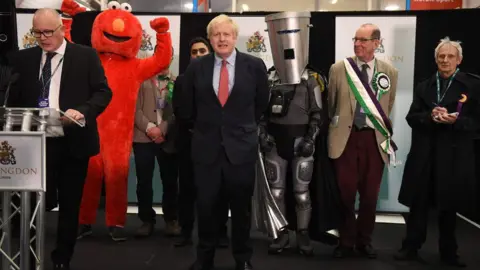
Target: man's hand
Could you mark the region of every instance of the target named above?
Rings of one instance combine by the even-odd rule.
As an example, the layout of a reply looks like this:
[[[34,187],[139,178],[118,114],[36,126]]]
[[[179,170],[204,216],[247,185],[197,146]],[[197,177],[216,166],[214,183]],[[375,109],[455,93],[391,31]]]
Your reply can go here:
[[[442,107],[437,107],[439,106],[435,107],[432,111],[431,116],[434,121],[438,120],[439,116],[439,115],[446,114],[448,113],[447,109]]]
[[[160,136],[158,137],[153,141],[157,144],[159,144],[164,142],[165,141],[165,137],[164,136]]]
[[[147,134],[152,141],[155,141],[157,138],[162,137],[163,137],[163,134],[160,128],[156,126],[155,127],[151,127],[151,128],[147,130]]]
[[[65,124],[69,124],[73,123],[68,117],[69,117],[77,121],[83,120],[84,119],[84,115],[78,111],[73,109],[68,109],[65,113],[66,116],[69,116],[67,117],[63,116],[59,119]]]
[[[456,113],[450,114],[446,113],[438,115],[440,116],[437,117],[439,118],[435,118],[434,121],[438,123],[445,124],[454,124],[456,121],[458,117],[458,114]]]

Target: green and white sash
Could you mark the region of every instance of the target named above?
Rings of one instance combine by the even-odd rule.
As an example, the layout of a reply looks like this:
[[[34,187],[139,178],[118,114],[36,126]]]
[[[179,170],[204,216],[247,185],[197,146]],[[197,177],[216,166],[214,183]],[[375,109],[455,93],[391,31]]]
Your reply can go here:
[[[395,151],[398,149],[392,139],[393,133],[391,123],[382,108],[377,99],[378,95],[378,99],[386,92],[390,89],[390,78],[384,73],[376,73],[374,76],[374,80],[371,84],[375,84],[374,88],[378,91],[376,96],[367,82],[360,79],[360,75],[361,73],[355,61],[351,58],[346,58],[344,62],[346,70],[346,77],[353,94],[367,116],[366,122],[368,126],[379,131],[386,139],[380,145],[382,149],[389,157],[390,165],[396,166]]]

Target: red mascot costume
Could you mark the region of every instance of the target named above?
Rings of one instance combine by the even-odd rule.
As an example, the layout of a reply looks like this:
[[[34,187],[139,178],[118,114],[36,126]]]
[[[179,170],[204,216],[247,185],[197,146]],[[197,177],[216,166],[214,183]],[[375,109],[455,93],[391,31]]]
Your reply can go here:
[[[83,195],[79,219],[80,221],[79,238],[91,234],[91,225],[95,223],[97,210],[101,194],[102,182],[105,181],[106,195],[106,224],[109,228],[112,239],[119,241],[126,239],[123,229],[125,223],[127,211],[127,194],[129,163],[132,147],[132,142],[137,95],[141,83],[169,67],[172,53],[171,37],[169,31],[169,21],[165,18],[158,18],[150,22],[150,26],[156,31],[156,52],[151,58],[137,60],[136,56],[139,51],[142,40],[142,27],[139,21],[131,12],[131,6],[113,1],[108,4],[108,9],[100,13],[94,21],[91,38],[92,46],[99,54],[110,87],[113,93],[111,102],[104,112],[97,119],[100,138],[100,154],[90,159],[89,167]],[[73,16],[86,10],[72,0],[63,0],[61,11],[66,15]],[[64,24],[66,28],[66,37],[70,40],[71,19],[64,19]]]

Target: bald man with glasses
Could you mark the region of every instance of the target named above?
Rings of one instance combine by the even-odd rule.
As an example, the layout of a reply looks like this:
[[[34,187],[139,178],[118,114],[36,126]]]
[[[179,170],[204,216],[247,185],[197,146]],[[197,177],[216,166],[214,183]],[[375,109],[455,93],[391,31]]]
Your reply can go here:
[[[6,105],[10,107],[28,107],[60,109],[72,118],[78,121],[85,121],[85,127],[80,127],[65,120],[62,127],[55,127],[47,129],[46,151],[47,183],[46,206],[49,210],[59,206],[56,247],[51,255],[55,270],[63,270],[68,269],[73,254],[77,236],[79,211],[89,158],[99,153],[99,137],[97,129],[96,120],[110,102],[112,95],[99,59],[96,52],[91,48],[66,42],[64,37],[65,31],[60,15],[54,9],[38,9],[33,18],[33,26],[31,31],[40,46],[22,50],[11,55],[9,61],[15,73],[20,75],[19,80],[12,87]]]

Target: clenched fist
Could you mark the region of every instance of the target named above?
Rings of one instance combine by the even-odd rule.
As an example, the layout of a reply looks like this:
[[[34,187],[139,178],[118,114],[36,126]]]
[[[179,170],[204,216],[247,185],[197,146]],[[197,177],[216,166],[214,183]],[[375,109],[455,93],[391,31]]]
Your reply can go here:
[[[61,12],[72,17],[79,13],[85,12],[86,10],[87,9],[82,7],[73,0],[63,0],[62,3],[61,8]]]
[[[157,32],[158,33],[164,33],[168,31],[169,29],[169,21],[168,19],[164,17],[159,17],[161,18],[157,18],[151,21],[150,24],[151,28]]]

